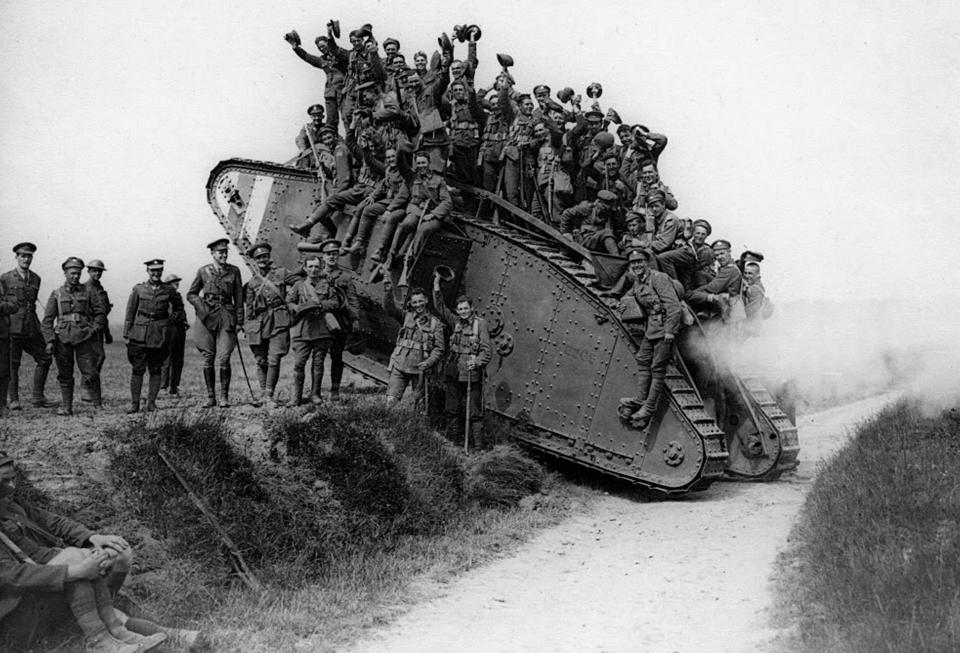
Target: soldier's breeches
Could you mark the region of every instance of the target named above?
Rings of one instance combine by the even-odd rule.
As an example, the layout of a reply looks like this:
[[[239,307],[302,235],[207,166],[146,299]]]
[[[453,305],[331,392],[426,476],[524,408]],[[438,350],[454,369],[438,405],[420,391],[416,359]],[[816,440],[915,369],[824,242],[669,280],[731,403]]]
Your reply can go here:
[[[127,348],[127,356],[132,368],[132,374],[135,376],[143,376],[148,369],[151,376],[155,376],[161,374],[164,361],[167,357],[169,353],[169,347],[147,347],[134,343],[128,343]]]
[[[79,369],[84,383],[96,383],[100,377],[96,367],[96,353],[91,339],[77,344],[67,344],[59,341],[55,341],[54,354],[58,371],[57,378],[61,387],[73,387],[74,379],[73,380],[74,360]]]
[[[290,350],[290,337],[288,331],[282,331],[267,339],[263,339],[259,345],[250,345],[250,349],[259,368],[265,369],[271,366],[279,366],[282,359]]]
[[[488,161],[484,160],[483,165],[482,182],[483,188],[491,192],[496,192],[501,172],[503,168],[503,163],[499,161]]]
[[[684,248],[671,250],[662,253],[656,256],[660,271],[664,272],[673,278],[681,282],[686,289],[689,285],[691,276],[697,262],[696,256],[689,248],[685,247]]]
[[[469,184],[474,185],[477,177],[477,169],[476,162],[479,149],[479,145],[469,147],[453,145],[450,163],[450,173],[453,178]]]
[[[506,199],[517,207],[526,208],[532,198],[534,185],[532,179],[529,175],[528,170],[533,164],[522,159],[515,161],[508,158],[505,161],[503,184]],[[521,161],[523,161],[524,174],[521,174]]]
[[[10,340],[8,337],[0,338],[0,407],[7,406],[7,395],[10,377]]]
[[[384,255],[392,244],[397,227],[406,215],[405,209],[397,209],[385,213],[384,222],[384,227],[380,237],[380,241],[376,249],[377,254]]]
[[[422,222],[419,229],[415,235],[413,242],[411,245],[414,253],[421,251],[432,235],[441,228],[443,224],[441,220],[437,219],[433,219],[428,222]]]
[[[422,389],[420,386],[422,375],[418,373],[407,373],[394,368],[390,373],[386,393],[386,397],[390,400],[399,402],[408,386],[412,386],[414,394],[418,395],[422,394]]]
[[[465,416],[467,395],[467,383],[450,379],[447,379],[444,407],[445,416],[449,419],[460,419]],[[478,421],[482,418],[482,382],[471,382],[470,387],[470,410],[472,423]]]
[[[331,338],[320,338],[312,340],[303,340],[293,339],[292,347],[294,358],[294,368],[295,372],[303,373],[308,361],[312,355],[314,359],[314,367],[316,367],[318,359],[321,371],[323,368],[324,360],[331,346]]]
[[[214,332],[209,331],[201,320],[195,320],[195,343],[202,356],[204,368],[211,369],[215,367],[223,370],[230,369],[230,359],[233,351],[237,344],[237,337],[235,332],[222,328]]]
[[[666,368],[671,358],[673,349],[673,341],[668,341],[662,338],[652,339],[644,338],[641,342],[636,356],[638,364],[641,369],[648,370],[652,379],[663,379],[665,376]]]
[[[11,336],[10,341],[10,369],[15,372],[18,371],[21,365],[22,355],[25,351],[35,362],[37,367],[44,367],[49,368],[52,363],[52,356],[45,351],[45,343],[39,333],[36,337],[28,338],[24,338],[16,336]]]
[[[365,246],[369,241],[370,235],[374,225],[379,217],[385,213],[387,206],[386,201],[378,201],[364,207],[360,216],[355,242],[360,243]]]
[[[406,215],[400,223],[397,228],[393,239],[393,243],[390,250],[393,255],[397,256],[405,240],[416,231],[422,210],[420,207],[414,206],[407,211]]]
[[[162,374],[162,385],[176,390],[179,386],[184,362],[185,338],[185,329],[179,328],[175,328],[172,333],[172,339],[168,357],[164,362]]]
[[[339,117],[339,102],[337,97],[329,97],[325,99],[325,125],[332,128],[337,129]]]
[[[92,339],[95,351],[96,359],[96,364],[98,372],[100,372],[105,361],[104,336],[102,332],[95,335]]]
[[[327,216],[341,210],[348,205],[356,205],[364,199],[369,191],[369,187],[365,186],[354,186],[348,189],[334,193],[327,198],[311,215],[308,221],[311,224],[315,224],[320,221],[325,228],[332,223]]]

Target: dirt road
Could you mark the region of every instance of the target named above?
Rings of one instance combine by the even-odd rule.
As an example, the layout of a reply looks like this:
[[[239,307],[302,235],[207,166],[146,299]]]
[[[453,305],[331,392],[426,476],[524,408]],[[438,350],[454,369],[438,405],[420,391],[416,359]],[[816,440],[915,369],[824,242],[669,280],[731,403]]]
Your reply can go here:
[[[811,415],[800,420],[801,463],[797,472],[773,484],[720,483],[696,496],[674,501],[650,502],[615,496],[603,496],[581,514],[535,538],[512,557],[471,572],[451,584],[434,588],[438,597],[415,608],[350,649],[355,652],[526,651],[561,651],[742,652],[768,649],[785,623],[773,610],[771,574],[820,461],[832,454],[847,439],[849,429],[894,398],[890,394]]]

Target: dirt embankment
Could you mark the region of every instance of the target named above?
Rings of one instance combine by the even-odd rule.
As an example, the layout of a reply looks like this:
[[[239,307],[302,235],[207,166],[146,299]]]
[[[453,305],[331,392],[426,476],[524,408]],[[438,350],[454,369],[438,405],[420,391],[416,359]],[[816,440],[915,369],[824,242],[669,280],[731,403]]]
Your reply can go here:
[[[717,483],[705,493],[673,501],[649,502],[622,496],[602,496],[586,511],[536,537],[516,555],[470,573],[451,584],[430,588],[437,598],[420,605],[350,649],[355,652],[392,651],[694,651],[735,652],[776,649],[776,638],[790,625],[774,612],[771,579],[793,522],[819,464],[845,442],[852,427],[891,400],[891,394],[807,416],[800,420],[801,462],[799,469],[778,482],[765,484]]]

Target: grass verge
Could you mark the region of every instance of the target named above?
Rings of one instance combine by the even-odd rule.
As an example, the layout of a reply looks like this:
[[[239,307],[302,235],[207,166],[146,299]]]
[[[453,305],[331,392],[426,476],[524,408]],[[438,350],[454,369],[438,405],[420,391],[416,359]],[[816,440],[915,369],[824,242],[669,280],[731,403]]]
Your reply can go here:
[[[799,620],[799,633],[790,644],[795,650],[837,652],[951,652],[960,650],[960,474],[960,414],[956,409],[926,418],[916,403],[901,400],[861,426],[852,442],[822,470],[806,501],[785,562],[792,571],[781,581],[789,608]]]

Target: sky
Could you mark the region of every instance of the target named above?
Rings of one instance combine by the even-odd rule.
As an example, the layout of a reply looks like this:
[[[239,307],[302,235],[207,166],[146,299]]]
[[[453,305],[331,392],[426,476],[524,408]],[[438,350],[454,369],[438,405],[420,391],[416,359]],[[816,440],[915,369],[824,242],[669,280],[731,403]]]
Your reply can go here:
[[[417,49],[436,49],[436,35],[464,22],[480,24],[478,84],[488,87],[496,71],[495,52],[512,54],[518,87],[528,91],[536,82],[583,91],[592,80],[604,84],[601,105],[670,137],[660,163],[662,177],[680,201],[679,216],[710,219],[716,236],[765,253],[764,282],[778,301],[959,298],[957,265],[960,135],[960,4],[953,2],[718,2],[581,0],[549,2],[251,2],[25,1],[0,1],[0,269],[13,268],[12,244],[28,239],[39,245],[34,268],[44,279],[42,298],[63,280],[59,265],[68,256],[103,259],[107,268],[103,281],[119,311],[132,285],[146,278],[142,262],[159,256],[188,283],[198,267],[210,260],[204,245],[222,234],[205,198],[206,177],[218,161],[233,157],[283,161],[297,153],[293,142],[311,103],[322,101],[323,73],[298,60],[281,37],[295,27],[309,49],[329,18],[339,18],[345,32],[369,21],[377,38],[398,37],[409,62]]]

